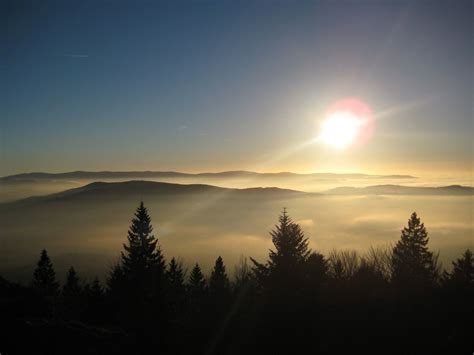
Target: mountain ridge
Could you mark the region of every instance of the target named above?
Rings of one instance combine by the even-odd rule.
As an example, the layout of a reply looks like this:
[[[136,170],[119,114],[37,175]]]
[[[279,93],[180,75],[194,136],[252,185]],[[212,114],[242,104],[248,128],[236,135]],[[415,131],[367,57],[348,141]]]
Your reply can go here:
[[[83,198],[117,198],[127,196],[135,196],[139,198],[147,196],[176,196],[216,194],[226,194],[230,196],[246,197],[251,196],[256,198],[260,196],[285,198],[292,197],[318,196],[391,195],[436,195],[441,196],[474,195],[474,187],[455,185],[432,187],[418,187],[388,184],[384,185],[375,185],[364,187],[343,186],[327,190],[322,193],[307,192],[276,187],[262,187],[236,188],[220,187],[208,184],[185,184],[139,180],[131,180],[119,182],[110,182],[96,181],[80,187],[69,189],[59,192],[38,196],[33,196],[17,200],[0,203],[1,206],[34,202],[66,200],[76,197]]]
[[[408,186],[387,184],[385,185],[377,185],[362,187],[343,186],[324,191],[324,194],[333,195],[474,195],[474,188],[469,186],[455,185],[432,187]]]
[[[383,175],[356,173],[300,173],[286,172],[264,173],[242,170],[235,170],[233,171],[193,173],[188,173],[173,171],[75,171],[59,173],[36,172],[22,173],[0,177],[0,181],[4,182],[15,181],[50,180],[79,179],[88,179],[107,178],[111,179],[128,178],[193,178],[206,177],[227,178],[231,177],[235,178],[252,177],[271,177],[276,178],[295,177],[299,178],[322,177],[359,178],[400,179],[416,179],[416,176],[406,175]]]
[[[319,194],[275,187],[269,187],[233,188],[220,187],[207,184],[184,184],[138,180],[132,180],[121,182],[105,182],[99,181],[90,183],[84,186],[65,190],[60,192],[38,196],[33,196],[18,200],[0,203],[0,205],[17,204],[41,201],[51,201],[71,198],[78,195],[81,197],[99,193],[103,195],[108,194],[109,196],[140,195],[144,196],[161,194],[162,195],[172,195],[176,196],[185,194],[226,193],[243,196],[255,194],[278,194],[287,197],[292,196],[319,195]]]

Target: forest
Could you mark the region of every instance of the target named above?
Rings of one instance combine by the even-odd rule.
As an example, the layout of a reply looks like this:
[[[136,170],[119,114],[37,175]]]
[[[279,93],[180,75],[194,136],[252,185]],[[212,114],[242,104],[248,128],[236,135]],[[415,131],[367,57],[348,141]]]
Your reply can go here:
[[[0,342],[0,354],[252,354],[347,353],[443,354],[471,353],[474,348],[473,334],[474,260],[471,250],[467,250],[445,270],[438,260],[438,254],[430,249],[428,232],[417,213],[412,213],[396,244],[388,248],[371,248],[364,254],[348,250],[334,250],[326,255],[310,249],[303,230],[284,209],[270,234],[273,244],[266,261],[243,257],[232,273],[228,270],[223,259],[218,254],[210,276],[205,274],[197,262],[188,270],[179,258],[167,256],[154,233],[150,214],[142,201],[134,215],[118,261],[111,269],[105,282],[83,279],[80,271],[71,266],[62,285],[58,282],[53,263],[46,250],[41,251],[36,268],[31,271],[31,283],[24,285],[0,276],[0,314],[4,328]]]

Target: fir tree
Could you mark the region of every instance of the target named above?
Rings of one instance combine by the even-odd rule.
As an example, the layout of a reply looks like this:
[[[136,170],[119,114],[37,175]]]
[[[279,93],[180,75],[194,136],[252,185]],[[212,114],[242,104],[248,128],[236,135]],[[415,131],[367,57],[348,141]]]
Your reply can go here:
[[[323,255],[317,252],[312,252],[307,259],[305,268],[307,280],[310,287],[318,286],[326,280],[328,271],[328,265],[327,261]]]
[[[214,268],[213,268],[209,282],[209,290],[212,296],[217,297],[228,297],[230,290],[230,284],[225,268],[222,257],[220,255],[216,260]]]
[[[70,267],[69,271],[68,271],[66,279],[66,283],[63,285],[62,294],[66,297],[70,295],[78,295],[81,291],[80,281],[74,268]]]
[[[175,261],[177,260],[173,257],[169,263],[169,267],[166,273],[169,285],[170,290],[171,290],[176,294],[180,294],[184,293],[185,286],[184,283],[184,272],[183,268],[182,263]]]
[[[95,324],[100,322],[104,319],[107,312],[107,305],[105,301],[105,294],[104,289],[100,283],[99,278],[95,277],[92,282],[85,285],[84,290],[84,294],[86,298],[87,302],[87,306],[85,312],[87,321]]]
[[[63,312],[62,312],[65,317],[71,319],[79,319],[82,309],[82,288],[80,284],[80,280],[74,268],[72,266],[67,273],[66,282],[63,286],[61,296]]]
[[[427,245],[429,241],[428,235],[423,223],[414,211],[408,221],[408,226],[401,231],[401,238],[397,243],[393,249],[392,262],[392,281],[400,287],[417,288],[432,285],[435,280],[437,270],[436,257],[428,249]]]
[[[141,280],[145,282],[150,281],[142,279],[152,276],[155,279],[163,275],[165,268],[165,262],[160,249],[157,245],[158,240],[152,235],[153,229],[151,223],[151,219],[142,201],[137,209],[128,233],[127,240],[127,244],[123,245],[125,252],[122,252],[121,266],[125,279],[134,281]]]
[[[102,298],[104,295],[104,290],[97,276],[93,279],[93,281],[90,288],[90,296],[93,298]]]
[[[182,263],[175,261],[177,260],[173,257],[169,263],[169,267],[166,273],[168,282],[167,293],[167,302],[169,310],[171,313],[173,318],[177,318],[183,309],[183,305],[185,301],[186,291],[185,287],[184,280],[185,273],[183,269]]]
[[[266,264],[259,263],[253,259],[251,259],[254,264],[254,273],[263,286],[268,281],[274,286],[284,288],[294,285],[302,281],[304,265],[308,258],[311,252],[308,247],[308,240],[305,236],[299,225],[293,222],[284,209],[279,218],[279,225],[276,225],[274,230],[270,232],[276,251],[270,250],[269,254],[269,258]]]
[[[206,291],[206,282],[204,276],[198,263],[196,263],[192,270],[190,274],[189,280],[187,288],[189,293],[190,299],[202,297]]]
[[[113,266],[112,266],[107,282],[108,293],[112,294],[112,298],[117,298],[123,290],[125,286],[125,276],[122,268],[120,264],[118,263]]]
[[[151,219],[142,201],[134,214],[127,236],[127,242],[123,245],[124,249],[118,264],[114,266],[108,279],[108,283],[111,300],[117,313],[117,317],[122,324],[136,329],[152,325],[154,319],[163,315],[164,299],[164,285],[166,267],[164,258],[158,245],[158,241],[153,234]],[[163,322],[156,325],[156,329],[163,326]]]
[[[463,253],[462,257],[452,262],[453,268],[450,273],[445,273],[444,277],[446,282],[451,285],[455,286],[459,288],[474,288],[474,260],[472,252],[468,249]]]
[[[55,272],[51,261],[48,255],[46,250],[42,250],[41,255],[36,268],[34,272],[32,285],[34,289],[38,292],[43,296],[51,300],[55,298],[58,294],[59,290],[59,285],[56,279]]]

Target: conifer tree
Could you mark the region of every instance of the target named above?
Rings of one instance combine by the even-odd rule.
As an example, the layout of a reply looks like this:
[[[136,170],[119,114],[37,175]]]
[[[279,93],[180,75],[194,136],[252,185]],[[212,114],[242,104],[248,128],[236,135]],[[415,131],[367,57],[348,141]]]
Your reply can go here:
[[[299,225],[293,222],[284,209],[279,218],[279,225],[276,225],[274,230],[270,232],[271,237],[276,250],[269,250],[269,258],[266,264],[262,264],[252,259],[251,259],[254,264],[254,273],[262,285],[268,281],[275,286],[282,287],[286,287],[302,281],[304,265],[312,251],[308,247],[308,240],[305,236]]]
[[[393,249],[392,262],[392,281],[400,287],[417,288],[432,285],[436,278],[437,266],[437,260],[433,253],[428,249],[427,245],[429,241],[428,235],[424,225],[414,211],[408,221],[408,226],[401,231],[401,238],[397,243]]]
[[[119,321],[124,325],[134,328],[152,325],[154,319],[163,314],[164,301],[165,275],[166,267],[164,258],[158,245],[158,241],[153,234],[151,219],[143,202],[140,202],[128,231],[127,240],[123,247],[120,260],[112,269],[108,281],[110,298]],[[164,323],[158,323],[155,328],[161,327]]]
[[[62,292],[63,296],[68,297],[69,295],[74,296],[78,295],[81,291],[81,287],[79,278],[74,268],[71,266],[67,273],[66,282],[63,286]]]
[[[169,285],[170,290],[171,290],[176,294],[180,294],[184,293],[185,286],[184,283],[184,272],[183,268],[182,263],[175,261],[177,260],[173,257],[169,263],[169,267],[166,273]]]
[[[453,268],[450,273],[445,273],[445,279],[449,284],[457,287],[468,288],[474,288],[474,260],[472,252],[468,249],[463,253],[462,257],[452,262]]]
[[[325,281],[327,277],[328,269],[328,265],[327,261],[323,255],[317,252],[312,252],[307,259],[305,268],[307,280],[311,287],[312,286],[319,285]]]
[[[84,294],[87,300],[85,313],[87,321],[93,323],[98,323],[104,319],[107,312],[107,304],[105,301],[105,294],[104,289],[101,284],[98,278],[96,276],[92,282],[85,285],[84,290]]]
[[[206,281],[200,267],[197,262],[191,271],[187,286],[187,302],[188,310],[190,317],[190,321],[193,326],[197,326],[203,321],[205,304],[207,292],[207,288]]]
[[[51,300],[55,298],[58,294],[59,290],[59,285],[56,279],[55,272],[51,261],[48,255],[46,250],[42,250],[41,255],[36,268],[34,272],[32,285],[34,289],[35,289],[43,296]]]
[[[114,297],[121,293],[125,285],[125,276],[122,268],[119,262],[118,264],[113,265],[110,272],[107,282],[108,293],[109,293]]]
[[[201,297],[205,294],[206,290],[206,282],[204,276],[198,263],[196,263],[191,272],[188,284],[188,289],[189,295],[191,299],[199,297]]]
[[[175,319],[183,309],[183,305],[185,301],[186,291],[185,287],[184,280],[185,273],[181,262],[177,262],[174,256],[169,263],[169,267],[166,273],[168,282],[167,293],[167,302],[169,310]]]
[[[63,286],[61,296],[61,303],[63,310],[62,312],[65,317],[72,319],[79,319],[82,309],[82,288],[80,284],[80,280],[74,268],[70,267],[66,278],[66,282]]]
[[[165,262],[160,249],[157,245],[158,240],[152,235],[153,229],[150,216],[142,201],[137,209],[128,232],[127,243],[123,245],[125,252],[122,252],[121,263],[121,268],[124,275],[127,280],[136,281],[149,282],[151,276],[155,281],[162,276],[165,270]]]
[[[209,290],[212,296],[219,297],[228,297],[230,290],[230,284],[225,268],[222,257],[220,255],[216,260],[214,268],[213,268],[209,282]]]
[[[90,296],[93,298],[102,298],[104,295],[104,290],[97,276],[93,279],[93,281],[90,288]]]

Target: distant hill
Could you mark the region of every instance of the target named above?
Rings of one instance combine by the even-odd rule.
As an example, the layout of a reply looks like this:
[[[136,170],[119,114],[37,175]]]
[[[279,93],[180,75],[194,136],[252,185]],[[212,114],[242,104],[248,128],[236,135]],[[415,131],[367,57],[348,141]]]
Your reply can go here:
[[[225,195],[228,197],[244,197],[249,196],[256,199],[264,197],[266,198],[277,197],[281,198],[296,197],[301,197],[307,195],[318,195],[313,193],[307,193],[288,189],[284,189],[273,187],[237,189],[216,187],[216,186],[201,184],[180,184],[146,181],[141,181],[133,180],[124,182],[96,182],[77,188],[67,190],[62,192],[41,196],[31,197],[13,202],[4,203],[0,205],[17,204],[26,204],[54,201],[80,201],[94,199],[99,201],[103,201],[113,199],[124,199],[133,198],[139,200],[143,198],[169,197],[173,197],[197,195],[202,195],[206,197],[218,195]]]
[[[302,174],[288,172],[268,173],[260,173],[248,171],[228,171],[212,173],[186,173],[171,171],[102,171],[95,172],[88,171],[73,171],[75,172],[57,173],[33,172],[0,177],[0,182],[28,182],[50,180],[93,180],[97,181],[107,179],[149,179],[172,178],[270,178],[329,178],[336,178],[365,179],[369,178],[388,179],[414,179],[415,177],[408,175],[379,175],[357,174],[318,173]]]
[[[456,185],[437,187],[418,187],[394,185],[374,185],[376,186],[358,187],[339,187],[326,191],[325,194],[338,195],[474,195],[474,188],[465,186]]]
[[[394,185],[378,185],[359,188],[355,187],[340,187],[329,190],[322,194],[305,192],[274,187],[264,187],[239,189],[235,188],[226,188],[203,184],[181,184],[135,180],[122,182],[94,182],[81,187],[70,189],[57,193],[41,196],[30,197],[12,202],[2,203],[0,206],[24,204],[36,204],[46,202],[65,202],[69,201],[80,202],[87,200],[105,201],[134,199],[139,200],[143,198],[150,199],[160,198],[201,197],[205,200],[210,197],[249,197],[255,200],[273,198],[285,198],[327,195],[474,195],[474,188],[457,185],[438,187],[417,187]]]

